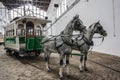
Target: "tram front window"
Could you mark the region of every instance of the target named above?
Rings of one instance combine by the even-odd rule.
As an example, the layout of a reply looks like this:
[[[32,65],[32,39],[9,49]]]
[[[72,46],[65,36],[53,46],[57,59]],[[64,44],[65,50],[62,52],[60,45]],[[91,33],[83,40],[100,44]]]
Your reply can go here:
[[[33,28],[30,28],[30,26],[27,30],[27,34],[29,35],[33,35]]]
[[[28,21],[26,25],[26,36],[34,36],[34,26],[33,22],[29,21]]]

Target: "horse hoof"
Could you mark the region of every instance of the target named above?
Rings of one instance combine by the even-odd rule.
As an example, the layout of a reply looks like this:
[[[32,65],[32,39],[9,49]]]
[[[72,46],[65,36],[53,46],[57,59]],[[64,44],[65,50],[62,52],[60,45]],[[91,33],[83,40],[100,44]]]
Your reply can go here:
[[[47,71],[47,72],[51,72],[51,69],[50,69],[48,70]]]
[[[70,75],[67,75],[67,78],[70,78]]]
[[[59,80],[63,80],[63,77],[58,77],[61,79]]]
[[[47,69],[47,72],[51,72],[51,69]]]
[[[85,67],[85,71],[88,71],[87,67],[86,69]]]
[[[80,70],[80,72],[83,72],[83,70]]]
[[[51,68],[49,66],[47,69],[47,72],[51,72]]]
[[[64,79],[63,78],[63,75],[58,74],[60,75],[59,76],[60,80]]]
[[[67,65],[64,65],[65,68]]]

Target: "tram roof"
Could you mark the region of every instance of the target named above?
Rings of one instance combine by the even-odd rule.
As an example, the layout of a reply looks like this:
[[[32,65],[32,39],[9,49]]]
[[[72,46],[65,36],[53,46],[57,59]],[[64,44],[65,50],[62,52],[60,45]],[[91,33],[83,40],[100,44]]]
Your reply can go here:
[[[50,23],[52,21],[45,19],[40,18],[29,16],[26,16],[22,17],[18,17],[20,18],[16,17],[18,18],[12,20],[11,22],[16,21],[24,20],[28,19],[37,21],[41,23],[41,24]]]

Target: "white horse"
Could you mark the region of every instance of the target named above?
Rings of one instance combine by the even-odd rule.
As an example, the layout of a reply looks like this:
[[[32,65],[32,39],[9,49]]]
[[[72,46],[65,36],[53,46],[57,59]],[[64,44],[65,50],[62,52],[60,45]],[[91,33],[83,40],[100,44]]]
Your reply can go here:
[[[81,57],[80,55],[81,59],[80,57],[80,63],[79,67],[80,71],[86,70],[85,71],[87,70],[86,64],[87,58],[88,49],[89,50],[91,45],[93,45],[93,40],[92,42],[93,35],[97,33],[103,36],[103,37],[107,36],[107,34],[105,30],[103,28],[99,21],[94,23],[90,26],[89,27],[86,31],[85,29],[84,32],[80,32],[83,34],[82,37],[80,36],[75,39],[73,39],[71,44],[72,46],[71,45],[72,49],[77,50],[81,52]]]
[[[84,23],[79,19],[79,15],[77,15],[73,18],[74,19],[70,21],[66,27],[60,34],[60,36],[51,38],[45,37],[42,41],[43,44],[42,45],[43,51],[45,55],[46,67],[47,70],[50,71],[49,62],[51,52],[52,53],[59,53],[60,55],[60,62],[59,60],[60,64],[59,75],[61,79],[63,76],[62,72],[63,66],[63,61],[65,54],[66,56],[67,71],[68,76],[69,74],[69,66],[68,68],[69,60],[69,55],[70,55],[72,50],[71,47],[66,43],[69,42],[70,42],[72,37],[71,35],[73,34],[73,31],[81,31],[86,27],[82,24]]]

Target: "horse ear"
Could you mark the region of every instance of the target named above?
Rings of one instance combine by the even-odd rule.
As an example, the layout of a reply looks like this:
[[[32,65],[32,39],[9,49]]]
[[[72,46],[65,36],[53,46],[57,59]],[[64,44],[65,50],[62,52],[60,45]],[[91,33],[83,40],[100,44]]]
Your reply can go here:
[[[75,18],[79,18],[79,14],[77,14],[73,17]]]
[[[100,20],[98,20],[98,23],[100,23]]]
[[[79,14],[76,14],[76,17],[79,18]]]

